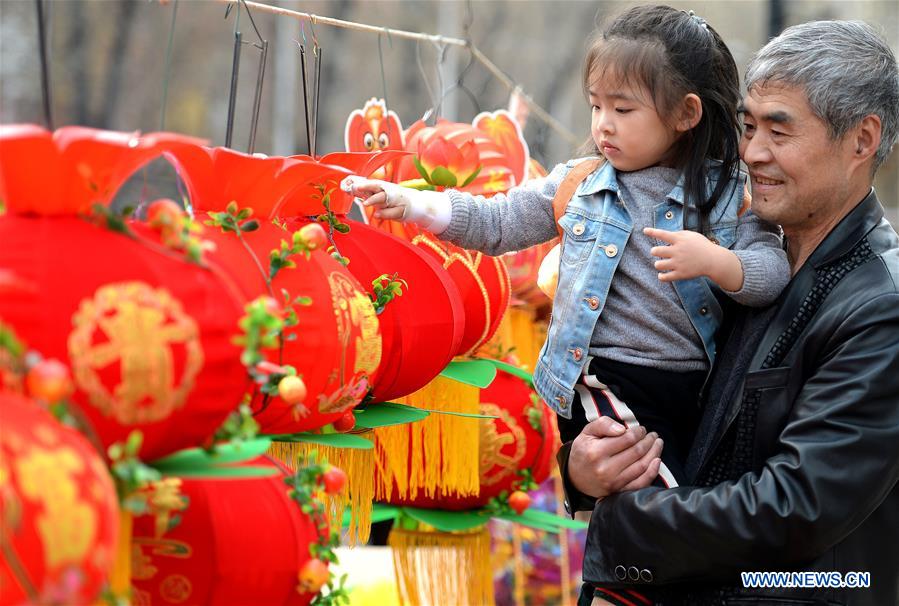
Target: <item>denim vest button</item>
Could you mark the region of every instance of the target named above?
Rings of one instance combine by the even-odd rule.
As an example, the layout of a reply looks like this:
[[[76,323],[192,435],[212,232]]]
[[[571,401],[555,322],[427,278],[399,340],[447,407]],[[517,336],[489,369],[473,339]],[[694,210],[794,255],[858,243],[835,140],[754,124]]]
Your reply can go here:
[[[670,220],[674,218],[674,214],[673,211],[669,210],[665,213],[665,219]]]
[[[580,361],[583,356],[583,352],[581,348],[578,347],[573,350],[572,354],[575,361]]]
[[[617,254],[618,250],[617,246],[613,244],[609,244],[604,247],[606,256],[610,258],[615,257]]]
[[[704,316],[708,314],[708,310],[709,311],[707,307],[704,306],[699,309],[699,313]]]
[[[583,223],[577,223],[572,227],[572,231],[575,235],[579,236],[583,234],[585,230],[585,227]]]
[[[595,310],[598,309],[599,305],[599,300],[596,296],[592,296],[586,299],[586,300],[591,310]]]
[[[568,406],[566,398],[562,396],[558,396],[554,399],[559,403],[559,406],[562,410],[567,409]]]

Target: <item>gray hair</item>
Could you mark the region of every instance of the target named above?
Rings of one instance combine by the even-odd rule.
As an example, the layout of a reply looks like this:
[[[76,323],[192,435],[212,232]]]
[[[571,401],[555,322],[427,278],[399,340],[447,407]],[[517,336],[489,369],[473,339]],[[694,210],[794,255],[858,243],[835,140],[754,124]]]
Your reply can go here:
[[[882,126],[881,142],[875,156],[874,171],[886,160],[899,136],[899,69],[895,56],[886,42],[872,27],[862,21],[818,21],[792,26],[773,39],[756,54],[748,65],[745,78],[747,90],[757,83],[777,82],[803,89],[814,114],[826,123],[831,139],[837,140],[866,116],[872,114],[879,116]]]

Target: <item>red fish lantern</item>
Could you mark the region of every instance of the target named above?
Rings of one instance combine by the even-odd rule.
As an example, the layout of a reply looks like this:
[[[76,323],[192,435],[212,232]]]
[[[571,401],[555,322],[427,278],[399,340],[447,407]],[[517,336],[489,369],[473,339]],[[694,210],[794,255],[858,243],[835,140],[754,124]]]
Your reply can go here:
[[[0,392],[0,536],[3,546],[0,556],[0,605],[32,603],[86,604],[98,599],[112,569],[118,535],[118,508],[115,489],[102,458],[82,435],[58,422],[45,410],[34,402],[7,392]]]

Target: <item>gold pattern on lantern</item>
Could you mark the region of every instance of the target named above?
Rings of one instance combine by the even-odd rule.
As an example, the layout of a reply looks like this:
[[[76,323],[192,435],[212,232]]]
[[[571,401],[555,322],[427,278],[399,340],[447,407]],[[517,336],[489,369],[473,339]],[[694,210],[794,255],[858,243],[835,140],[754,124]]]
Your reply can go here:
[[[34,447],[14,463],[22,494],[25,498],[43,504],[42,512],[37,516],[36,525],[43,548],[45,566],[55,568],[62,565],[80,562],[94,545],[98,524],[97,513],[79,498],[78,487],[73,476],[84,471],[84,464],[75,451],[65,447],[54,450]]]
[[[158,421],[166,418],[183,405],[204,362],[204,356],[196,322],[184,312],[180,303],[164,288],[154,288],[142,282],[126,282],[106,285],[98,289],[92,298],[83,299],[72,320],[74,328],[69,337],[68,348],[75,381],[79,388],[88,394],[91,404],[124,425],[131,425]],[[117,366],[121,380],[111,392],[103,382],[101,371]],[[180,377],[175,367],[174,347],[183,348],[184,362]]]
[[[352,327],[359,328],[360,336],[356,337],[354,344],[355,355],[353,374],[361,372],[372,374],[377,370],[381,360],[382,341],[379,332],[379,324],[371,301],[355,287],[352,281],[339,272],[332,272],[328,278],[338,329],[338,338],[345,351],[348,346]],[[341,371],[341,378],[343,383],[346,375]]]
[[[490,486],[495,484],[516,471],[520,462],[526,453],[526,433],[508,411],[495,404],[481,403],[480,408],[481,414],[498,417],[497,419],[481,419],[479,424],[480,434],[479,448],[480,452],[480,481],[482,486]],[[504,448],[511,444],[515,446],[512,454],[503,453]],[[500,431],[501,424],[507,426],[509,431]]]
[[[173,574],[166,577],[160,584],[160,595],[165,602],[176,604],[182,603],[188,599],[192,592],[192,585],[189,579],[183,575],[177,574]]]
[[[153,556],[169,557],[180,559],[187,559],[193,556],[193,549],[188,543],[172,539],[161,539],[133,536],[132,541],[132,568],[131,577],[135,579],[144,580],[153,578],[159,570],[154,564]]]

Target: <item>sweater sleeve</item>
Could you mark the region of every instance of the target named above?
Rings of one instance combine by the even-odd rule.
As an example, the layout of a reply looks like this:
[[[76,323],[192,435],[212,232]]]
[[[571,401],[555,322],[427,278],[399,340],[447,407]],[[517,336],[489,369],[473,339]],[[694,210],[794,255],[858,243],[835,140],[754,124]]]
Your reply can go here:
[[[570,169],[571,163],[558,165],[544,178],[529,181],[521,186],[512,188],[506,194],[498,194],[488,199],[483,196],[452,190],[447,191],[452,209],[452,214],[449,226],[437,236],[467,249],[479,250],[489,255],[498,255],[506,252],[522,250],[551,239],[558,234],[552,207],[552,200],[559,185]]]
[[[780,228],[761,219],[749,210],[741,216],[738,223],[735,243],[731,249],[739,258],[744,274],[742,287],[737,291],[723,291],[739,304],[755,307],[762,307],[770,304],[778,297],[789,281],[791,273],[787,257],[783,248]]]

